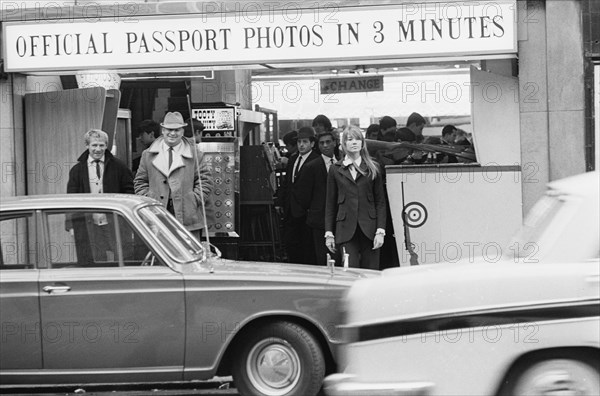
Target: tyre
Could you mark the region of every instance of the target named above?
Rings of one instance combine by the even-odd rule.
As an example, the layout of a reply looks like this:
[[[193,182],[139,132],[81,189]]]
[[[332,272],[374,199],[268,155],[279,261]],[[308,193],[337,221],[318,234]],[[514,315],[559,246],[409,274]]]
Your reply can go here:
[[[235,385],[240,394],[246,396],[296,396],[315,396],[321,387],[325,372],[325,361],[323,352],[320,346],[311,333],[301,326],[287,322],[277,322],[259,328],[242,340],[235,356],[232,370]]]
[[[600,375],[597,369],[588,364],[583,361],[569,358],[555,358],[536,362],[527,367],[514,381],[510,394],[515,396],[528,395],[574,395],[587,396],[600,395]]]

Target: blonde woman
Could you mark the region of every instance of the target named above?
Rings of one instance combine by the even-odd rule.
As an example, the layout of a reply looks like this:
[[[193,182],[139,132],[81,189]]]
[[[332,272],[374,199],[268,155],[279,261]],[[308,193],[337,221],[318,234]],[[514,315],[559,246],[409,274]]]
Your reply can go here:
[[[336,252],[336,245],[341,245],[349,256],[349,266],[354,267],[373,269],[379,269],[379,249],[383,244],[385,234],[386,218],[386,208],[383,183],[381,171],[378,166],[371,158],[368,153],[365,140],[359,127],[350,125],[342,132],[341,145],[344,158],[330,167],[328,174],[325,220],[325,236],[327,248],[332,252]]]

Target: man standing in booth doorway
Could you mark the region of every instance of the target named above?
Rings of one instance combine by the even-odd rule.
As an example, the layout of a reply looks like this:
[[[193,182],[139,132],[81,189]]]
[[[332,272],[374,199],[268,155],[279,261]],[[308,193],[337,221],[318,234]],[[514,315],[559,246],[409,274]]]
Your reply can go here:
[[[159,201],[189,230],[199,239],[205,222],[202,206],[203,201],[207,218],[211,218],[209,212],[211,208],[207,199],[213,187],[213,181],[206,166],[203,162],[203,154],[197,147],[193,138],[184,138],[184,128],[187,124],[179,112],[167,112],[161,125],[163,134],[143,153],[134,182],[136,194],[150,197]]]

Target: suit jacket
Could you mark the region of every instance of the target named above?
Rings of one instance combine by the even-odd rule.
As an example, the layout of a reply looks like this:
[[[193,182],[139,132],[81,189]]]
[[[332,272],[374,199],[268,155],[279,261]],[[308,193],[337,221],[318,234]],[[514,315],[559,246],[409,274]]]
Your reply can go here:
[[[363,176],[359,172],[355,181],[349,169],[340,161],[331,166],[328,174],[325,217],[325,231],[334,232],[336,244],[341,244],[349,241],[353,236],[358,226],[366,236],[373,241],[377,228],[386,229],[386,207],[383,182],[381,171],[373,181],[370,176]],[[360,168],[366,171],[366,165],[363,161]]]
[[[134,194],[133,177],[132,173],[124,162],[113,156],[107,149],[105,152],[104,173],[102,177],[102,193],[119,193]],[[90,193],[88,166],[87,162],[89,154],[89,150],[85,150],[77,160],[79,162],[72,167],[69,173],[69,178],[67,186],[67,193]]]
[[[319,229],[325,229],[325,213],[327,186],[327,170],[326,165],[321,156],[315,160],[306,165],[305,173],[308,185],[306,189],[306,194],[302,194],[303,202],[300,204],[307,209],[307,217],[306,222],[309,227]]]
[[[175,217],[190,230],[196,230],[204,227],[204,218],[202,212],[202,200],[204,200],[207,218],[212,220],[212,207],[207,199],[213,187],[213,181],[208,169],[203,162],[203,154],[192,139],[183,138],[184,149],[181,156],[175,157],[170,172],[164,156],[160,156],[160,144],[164,139],[160,136],[150,147],[143,152],[134,181],[135,193],[153,198],[159,201],[166,207],[169,199],[169,192],[173,203]],[[199,173],[196,167],[196,156],[199,166]]]
[[[289,160],[286,171],[286,184],[285,213],[286,217],[300,218],[306,216],[307,207],[306,203],[310,180],[306,173],[306,166],[311,162],[321,157],[320,154],[313,150],[302,165],[294,182],[292,178],[293,170],[298,154],[293,155]]]
[[[82,213],[78,214],[69,214],[65,221],[65,230],[74,229],[75,244],[78,261],[81,265],[94,265],[94,256],[89,248],[95,243],[94,239],[95,231],[93,228],[93,219],[91,213]],[[104,172],[102,176],[102,193],[117,193],[134,194],[133,177],[132,173],[125,163],[114,157],[111,152],[105,149],[104,160]],[[67,185],[67,193],[90,193],[89,174],[87,161],[89,156],[89,150],[85,150],[78,158],[78,163],[71,168]],[[114,227],[112,220],[109,216],[107,228]],[[99,249],[94,251],[98,253]]]

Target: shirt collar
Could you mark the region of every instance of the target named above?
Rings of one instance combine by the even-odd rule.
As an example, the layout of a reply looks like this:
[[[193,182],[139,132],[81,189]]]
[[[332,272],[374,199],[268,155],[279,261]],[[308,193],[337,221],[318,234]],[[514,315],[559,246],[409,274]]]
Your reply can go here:
[[[354,163],[356,166],[360,167],[360,166],[362,163],[362,158],[359,156],[357,160],[353,162],[347,155],[344,157],[343,164],[346,167]]]
[[[175,146],[173,146],[173,151],[176,153],[180,153],[183,147],[183,141],[179,141],[181,142]],[[164,140],[161,143],[161,150],[165,152],[165,153],[169,151],[170,146],[168,146]]]
[[[88,155],[88,161],[87,159],[88,165],[89,165],[93,164],[95,160],[93,159],[91,155]],[[99,161],[100,161],[100,163],[104,164],[105,160],[105,155],[103,154]]]
[[[333,159],[335,163],[335,159],[333,157],[329,157],[323,154],[321,154],[321,155],[323,159],[326,163],[330,163],[332,159]]]
[[[310,155],[312,151],[309,151],[306,153],[299,156],[302,157],[302,160],[306,160],[306,158]]]

